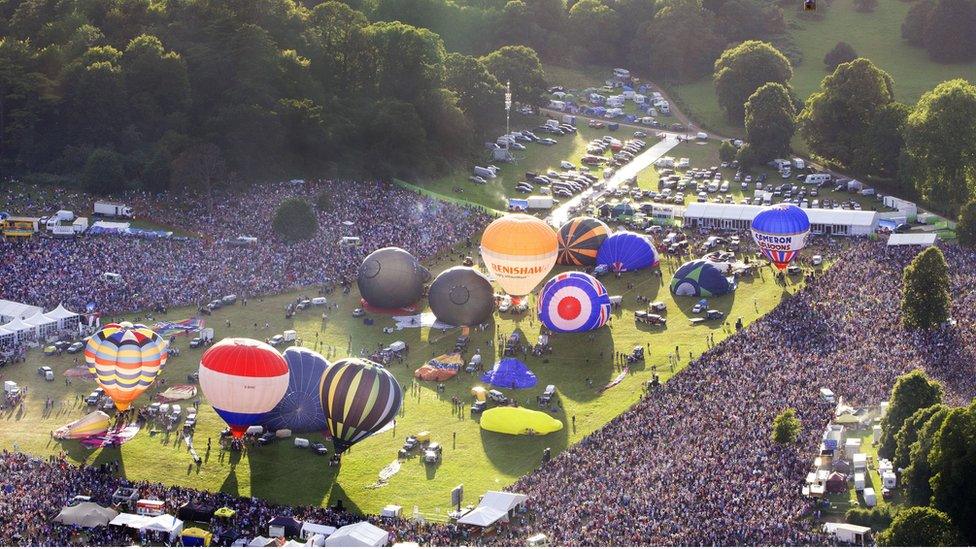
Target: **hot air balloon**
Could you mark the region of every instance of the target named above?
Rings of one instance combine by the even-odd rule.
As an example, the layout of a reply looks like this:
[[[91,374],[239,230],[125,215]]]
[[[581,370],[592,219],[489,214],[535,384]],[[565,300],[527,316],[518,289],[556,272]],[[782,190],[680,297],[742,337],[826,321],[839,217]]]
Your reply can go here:
[[[360,267],[357,279],[357,285],[364,300],[372,307],[382,309],[400,309],[414,305],[421,299],[423,292],[423,284],[430,279],[430,273],[408,252],[398,247],[387,247],[375,251],[366,257]]]
[[[347,358],[334,363],[326,372],[320,387],[320,400],[333,441],[336,454],[341,453],[394,420],[401,407],[403,399],[402,389],[392,374],[381,366],[368,360],[355,358]]]
[[[626,231],[622,231],[609,236],[603,243],[598,251],[597,260],[597,265],[605,265],[615,272],[632,271],[657,266],[659,262],[659,256],[649,238],[643,235]]]
[[[120,324],[113,323],[106,325],[89,338],[84,354],[90,373],[94,374],[99,385],[113,401],[119,411],[125,411],[154,381],[167,360],[166,343],[160,336],[145,326],[124,322]]]
[[[555,231],[545,223],[537,218],[526,214],[509,214],[495,220],[484,231],[481,242],[481,253],[488,270],[505,292],[514,297],[526,296],[545,277],[555,264],[558,251],[558,243]]]
[[[557,262],[562,265],[587,266],[596,264],[597,253],[604,240],[609,236],[610,231],[606,224],[599,220],[591,217],[577,217],[570,220],[561,227],[558,233],[558,240],[559,250]]]
[[[723,295],[735,289],[734,279],[725,275],[718,264],[702,259],[685,263],[675,272],[670,285],[671,293],[678,296],[713,297]]]
[[[202,356],[199,369],[200,387],[208,401],[221,418],[229,425],[234,438],[241,438],[249,426],[262,424],[268,413],[281,401],[287,390],[289,382],[288,364],[279,352],[268,344],[248,338],[225,338],[208,349]]]
[[[289,381],[287,391],[281,400],[267,416],[262,425],[270,429],[289,429],[298,433],[322,431],[326,428],[326,421],[319,397],[319,391],[322,378],[329,365],[326,359],[317,352],[301,347],[289,347],[283,354],[289,370]]]
[[[762,254],[770,260],[779,270],[785,269],[801,249],[805,247],[807,237],[810,231],[810,221],[805,211],[795,205],[782,203],[764,209],[756,215],[751,224],[752,235]]]
[[[611,307],[609,296],[603,284],[590,275],[579,272],[567,272],[555,276],[545,284],[539,294],[538,307],[539,318],[546,327],[555,332],[584,332],[602,327],[610,317]]]
[[[453,267],[439,274],[429,288],[428,302],[432,311],[439,321],[454,326],[472,326],[488,321],[491,317],[494,306],[493,291],[490,283],[484,275],[471,267]]]

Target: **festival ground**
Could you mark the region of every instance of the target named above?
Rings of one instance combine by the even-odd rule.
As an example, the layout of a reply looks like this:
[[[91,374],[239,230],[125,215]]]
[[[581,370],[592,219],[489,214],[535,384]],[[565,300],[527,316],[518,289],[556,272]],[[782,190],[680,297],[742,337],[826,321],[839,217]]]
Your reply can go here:
[[[388,335],[381,329],[394,324],[389,318],[374,316],[375,324],[369,327],[350,313],[360,302],[355,286],[348,296],[337,290],[328,297],[341,305],[323,323],[322,308],[310,308],[285,321],[284,306],[300,295],[315,296],[316,290],[248,300],[246,307],[238,303],[204,318],[219,338],[237,336],[264,339],[288,329],[296,329],[301,345],[321,351],[330,361],[403,339],[411,348],[405,362],[388,366],[406,388],[403,410],[394,430],[381,433],[359,444],[344,457],[340,469],[330,467],[328,458],[295,447],[291,438],[266,446],[252,446],[243,454],[221,452],[217,439],[225,425],[205,402],[201,406],[193,445],[204,461],[195,466],[180,435],[143,429],[135,439],[120,448],[89,450],[74,441],[62,443],[50,438],[50,431],[89,412],[83,398],[96,387],[94,381],[75,379],[67,387],[64,371],[83,362],[82,354],[48,356],[32,349],[26,363],[11,364],[0,370],[3,379],[16,381],[30,390],[25,409],[6,412],[0,419],[1,445],[43,456],[65,450],[72,461],[104,462],[118,460],[126,477],[255,496],[282,503],[325,504],[341,499],[348,508],[373,514],[392,502],[411,514],[415,507],[428,519],[443,520],[450,509],[450,489],[463,482],[466,504],[475,502],[483,491],[502,488],[539,465],[543,450],[549,446],[555,454],[608,422],[635,402],[656,371],[664,381],[707,348],[710,334],[716,343],[729,335],[737,318],[748,324],[773,308],[787,292],[795,292],[801,285],[799,277],[780,286],[769,267],[755,277],[741,278],[737,292],[711,300],[711,307],[727,312],[726,320],[695,326],[688,321],[696,298],[674,298],[651,271],[604,277],[610,295],[623,295],[623,307],[613,313],[612,325],[590,334],[558,334],[552,337],[554,353],[541,359],[530,355],[524,360],[540,379],[535,389],[503,392],[528,408],[538,408],[535,398],[549,384],[557,385],[563,431],[542,437],[519,437],[483,432],[470,416],[471,387],[481,384],[475,375],[462,372],[439,393],[434,382],[414,383],[412,372],[433,356],[450,350],[460,330],[405,329]],[[519,331],[533,343],[541,326],[532,314],[495,313],[493,324],[484,332],[473,331],[466,359],[479,347],[488,367],[497,360],[497,337]],[[416,457],[407,460],[385,486],[376,487],[379,471],[394,461],[405,436],[426,430],[446,448],[438,465],[425,465]],[[184,382],[197,368],[202,349],[190,349],[186,337],[176,338],[182,354],[169,361],[162,376],[166,387]],[[667,303],[667,329],[634,324],[633,310],[645,308],[637,300],[638,295]],[[648,357],[624,372],[625,363],[615,353],[628,354],[636,345],[650,345]],[[661,265],[665,282],[681,262],[665,256]],[[35,373],[40,365],[54,368],[56,380],[48,383]],[[169,321],[193,316],[191,309],[174,309],[164,316]],[[458,396],[467,403],[461,416],[453,408],[451,397]],[[605,392],[599,390],[620,376],[622,381]],[[44,409],[45,398],[55,399],[53,411]],[[445,263],[430,268],[435,274],[449,265]],[[125,319],[146,321],[144,316],[127,315]],[[324,438],[315,432],[307,437],[314,442]],[[676,347],[681,357],[671,366]],[[150,401],[145,394],[136,405]],[[476,256],[475,249],[460,252]]]

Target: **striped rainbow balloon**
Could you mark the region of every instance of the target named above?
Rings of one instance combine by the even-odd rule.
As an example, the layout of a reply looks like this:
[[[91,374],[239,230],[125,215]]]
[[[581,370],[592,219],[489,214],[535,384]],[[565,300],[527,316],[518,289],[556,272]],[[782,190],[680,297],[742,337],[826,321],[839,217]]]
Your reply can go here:
[[[99,385],[113,401],[119,411],[126,411],[136,399],[150,387],[167,361],[166,341],[144,325],[124,322],[108,324],[88,339],[84,355],[91,373],[95,375]]]
[[[226,338],[208,349],[202,356],[199,369],[199,380],[201,389],[208,401],[219,415],[230,427],[234,438],[242,437],[249,426],[261,425],[269,412],[275,408],[285,395],[289,382],[289,368],[283,356],[273,346],[250,338]]]

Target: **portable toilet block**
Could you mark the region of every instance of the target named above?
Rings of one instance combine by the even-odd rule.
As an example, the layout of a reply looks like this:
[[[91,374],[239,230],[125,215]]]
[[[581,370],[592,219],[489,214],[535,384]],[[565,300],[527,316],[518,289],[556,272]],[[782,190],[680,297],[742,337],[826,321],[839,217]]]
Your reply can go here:
[[[854,474],[854,483],[856,491],[860,491],[865,489],[865,473],[859,472]]]
[[[882,435],[881,424],[874,424],[872,429],[873,441],[875,445],[879,444]]]
[[[876,495],[873,488],[865,488],[863,492],[863,496],[866,507],[873,507],[877,505],[877,500]]]
[[[859,452],[861,448],[861,438],[847,438],[845,442],[845,457],[851,458],[855,454]]]
[[[887,471],[882,475],[882,479],[883,487],[887,489],[893,489],[897,486],[897,481],[896,474],[892,471]]]

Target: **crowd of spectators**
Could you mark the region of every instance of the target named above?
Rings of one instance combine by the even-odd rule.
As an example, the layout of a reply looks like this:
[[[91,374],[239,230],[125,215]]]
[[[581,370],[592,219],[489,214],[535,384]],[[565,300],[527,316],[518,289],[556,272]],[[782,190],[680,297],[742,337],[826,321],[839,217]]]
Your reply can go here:
[[[243,296],[262,295],[354,279],[362,259],[373,250],[386,246],[400,246],[423,260],[434,260],[487,225],[487,213],[426,198],[396,185],[374,182],[310,182],[268,184],[255,193],[215,192],[214,196],[130,194],[125,200],[137,213],[176,230],[178,239],[145,239],[121,236],[85,236],[75,239],[34,238],[26,241],[0,241],[0,298],[49,308],[62,304],[81,313],[92,302],[100,313],[118,313],[186,305],[200,305],[230,293]],[[319,228],[312,240],[288,244],[278,239],[271,226],[278,203],[287,198],[302,197],[314,204],[322,192],[328,195],[327,207],[317,211]],[[54,211],[74,208],[78,215],[91,209],[91,198],[68,192],[53,198],[41,198],[25,190],[7,190],[5,208],[12,213]],[[342,236],[359,236],[362,247],[343,247],[338,244]],[[241,246],[230,243],[240,236],[257,237],[257,244]],[[102,278],[105,271],[122,274],[122,283]]]

